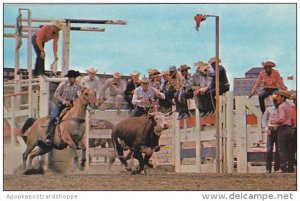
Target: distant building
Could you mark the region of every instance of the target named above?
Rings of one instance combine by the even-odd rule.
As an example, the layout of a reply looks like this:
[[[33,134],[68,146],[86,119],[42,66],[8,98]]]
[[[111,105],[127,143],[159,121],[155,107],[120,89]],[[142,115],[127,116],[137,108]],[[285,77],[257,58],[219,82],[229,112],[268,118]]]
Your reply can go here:
[[[259,74],[264,68],[262,67],[253,67],[245,73],[245,78],[234,78],[234,87],[233,92],[234,96],[248,96],[251,91]],[[262,90],[262,86],[260,86],[258,90],[258,91]]]

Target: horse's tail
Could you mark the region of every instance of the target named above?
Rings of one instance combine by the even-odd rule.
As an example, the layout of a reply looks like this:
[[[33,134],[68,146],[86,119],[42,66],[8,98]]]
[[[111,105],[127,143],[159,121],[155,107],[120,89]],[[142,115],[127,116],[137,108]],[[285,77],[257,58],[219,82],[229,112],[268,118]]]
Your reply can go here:
[[[28,118],[25,122],[22,128],[21,127],[21,131],[20,134],[25,142],[27,142],[27,136],[24,135],[28,129],[32,126],[37,119],[35,118]]]

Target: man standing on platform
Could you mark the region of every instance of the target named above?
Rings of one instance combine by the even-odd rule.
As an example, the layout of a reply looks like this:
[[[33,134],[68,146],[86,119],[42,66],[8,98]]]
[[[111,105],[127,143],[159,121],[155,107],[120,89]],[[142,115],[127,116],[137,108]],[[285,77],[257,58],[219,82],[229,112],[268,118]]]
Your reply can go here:
[[[63,23],[60,21],[55,20],[51,22],[51,25],[43,25],[32,37],[32,44],[36,53],[37,57],[36,58],[35,66],[33,75],[36,76],[45,74],[45,60],[46,54],[44,48],[45,43],[53,39],[53,45],[54,61],[58,60],[57,51],[58,49],[59,31],[63,29]]]

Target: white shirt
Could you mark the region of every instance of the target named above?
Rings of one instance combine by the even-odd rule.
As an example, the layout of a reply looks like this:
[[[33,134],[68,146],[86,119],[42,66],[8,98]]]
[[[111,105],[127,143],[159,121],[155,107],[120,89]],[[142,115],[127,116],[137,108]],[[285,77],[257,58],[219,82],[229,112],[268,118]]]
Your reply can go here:
[[[146,91],[142,89],[141,85],[140,87],[136,88],[133,95],[132,102],[133,105],[138,105],[140,107],[150,107],[150,101],[154,100],[155,94],[159,94],[159,98],[164,99],[165,99],[165,95],[158,90],[153,87],[149,87]],[[144,103],[140,100],[144,98],[148,98],[149,100],[149,102]]]
[[[264,131],[269,130],[269,126],[271,126],[271,121],[272,121],[277,119],[278,111],[275,107],[276,106],[271,106],[267,108],[264,113],[262,119],[262,126]]]
[[[96,98],[99,99],[100,99],[100,81],[99,77],[95,76],[96,77],[92,80],[91,80],[89,75],[88,75],[84,77],[80,80],[81,87],[85,87],[94,91],[95,93],[96,91]]]

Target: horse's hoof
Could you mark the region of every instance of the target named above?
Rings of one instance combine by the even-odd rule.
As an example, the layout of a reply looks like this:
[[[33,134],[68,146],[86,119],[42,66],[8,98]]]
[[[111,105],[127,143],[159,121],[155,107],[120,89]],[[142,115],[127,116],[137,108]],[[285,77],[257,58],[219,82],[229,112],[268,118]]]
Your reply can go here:
[[[152,163],[148,162],[146,164],[149,168],[153,168],[154,167]]]
[[[139,172],[141,173],[139,174],[143,175],[147,175],[147,172],[144,170],[143,170]]]
[[[130,167],[125,167],[125,170],[130,171],[132,171],[132,168]]]

